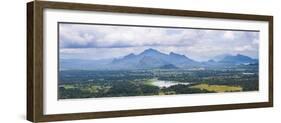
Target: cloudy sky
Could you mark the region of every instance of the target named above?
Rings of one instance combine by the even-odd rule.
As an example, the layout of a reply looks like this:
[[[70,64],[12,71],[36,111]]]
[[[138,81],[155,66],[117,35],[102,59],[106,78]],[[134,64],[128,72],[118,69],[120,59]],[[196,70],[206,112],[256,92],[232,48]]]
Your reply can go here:
[[[65,59],[91,59],[96,60],[101,59],[118,58],[131,53],[139,54],[146,49],[153,48],[161,52],[166,53],[174,52],[180,54],[186,55],[186,56],[195,60],[202,61],[208,60],[218,55],[227,54],[233,54],[231,55],[241,54],[249,56],[253,58],[258,58],[259,32],[249,31],[212,30],[202,29],[165,28],[147,27],[120,26],[100,25],[72,24],[60,23],[59,28],[59,36],[60,58]]]

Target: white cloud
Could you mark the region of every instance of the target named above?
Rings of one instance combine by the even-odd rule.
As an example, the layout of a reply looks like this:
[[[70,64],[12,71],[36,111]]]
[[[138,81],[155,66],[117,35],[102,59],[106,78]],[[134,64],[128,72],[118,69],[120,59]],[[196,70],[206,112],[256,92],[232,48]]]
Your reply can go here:
[[[235,51],[250,51],[255,49],[253,47],[249,45],[244,45],[246,46],[239,46],[234,48]]]
[[[224,35],[224,38],[232,40],[235,38],[235,35],[233,31],[225,31],[223,37]]]
[[[252,42],[252,44],[257,45],[259,44],[259,40],[258,39],[254,39]]]
[[[197,60],[206,60],[220,54],[226,54],[243,53],[253,57],[258,57],[258,47],[259,43],[258,32],[238,31],[213,30],[195,29],[183,29],[161,28],[142,27],[122,26],[89,25],[73,24],[60,24],[60,53],[66,58],[83,58],[100,59],[125,56],[130,53],[139,53],[148,48],[154,48],[165,53],[174,52],[186,55]]]
[[[193,38],[197,36],[198,31],[191,29],[187,30],[177,29],[166,29],[168,28],[162,29],[156,28],[130,27],[102,26],[92,25],[92,26],[61,24],[60,27],[60,37],[61,43],[60,41],[62,47],[106,47],[139,46],[163,45],[177,45],[181,44],[183,45],[190,44],[188,40]],[[173,32],[179,32],[177,33],[171,33]]]

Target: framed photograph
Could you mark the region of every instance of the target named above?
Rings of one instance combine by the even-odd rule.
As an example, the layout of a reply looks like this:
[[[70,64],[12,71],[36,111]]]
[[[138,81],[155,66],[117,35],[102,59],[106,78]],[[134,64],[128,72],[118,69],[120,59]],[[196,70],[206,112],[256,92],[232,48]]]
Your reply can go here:
[[[37,1],[27,3],[27,120],[35,122],[42,122],[130,116],[193,112],[266,107],[273,107],[273,17],[265,15],[256,15],[210,12],[179,10],[147,8],[87,4]]]

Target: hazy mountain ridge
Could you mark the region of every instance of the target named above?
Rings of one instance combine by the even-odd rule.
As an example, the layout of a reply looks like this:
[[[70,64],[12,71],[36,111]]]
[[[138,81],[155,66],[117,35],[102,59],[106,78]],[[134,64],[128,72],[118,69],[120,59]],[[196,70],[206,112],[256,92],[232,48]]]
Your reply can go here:
[[[185,64],[192,64],[196,63],[195,61],[189,58],[184,55],[177,54],[172,52],[169,54],[165,54],[158,51],[154,49],[147,49],[138,55],[132,54],[127,55],[122,58],[113,60],[112,63],[116,65],[127,65],[129,64],[134,66],[137,68],[154,68],[169,64],[174,64],[172,65],[179,66]]]
[[[189,58],[187,56],[171,52],[168,54],[166,54],[150,48],[145,50],[139,54],[135,54],[131,53],[121,58],[110,59],[104,60],[77,60],[73,59],[71,60],[61,59],[60,62],[60,69],[63,70],[75,69],[98,70],[131,69],[178,69],[183,68],[183,69],[187,68],[206,67],[213,67],[229,65],[246,64],[251,64],[258,63],[258,60],[244,55],[239,54],[235,55],[226,55],[220,58],[220,60],[215,60],[211,59],[205,62],[199,62]]]
[[[230,55],[226,56],[221,60],[220,61],[220,62],[227,63],[241,64],[246,63],[254,63],[259,61],[257,59],[253,59],[247,56],[239,54],[235,55],[237,56],[232,56]]]

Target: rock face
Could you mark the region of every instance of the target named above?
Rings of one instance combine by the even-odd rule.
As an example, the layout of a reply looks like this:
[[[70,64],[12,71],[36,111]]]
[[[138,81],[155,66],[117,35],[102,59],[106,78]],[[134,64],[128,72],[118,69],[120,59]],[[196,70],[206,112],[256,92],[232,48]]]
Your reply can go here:
[[[182,66],[180,65],[195,63],[195,61],[190,59],[184,55],[177,54],[172,52],[169,54],[165,54],[158,51],[154,49],[147,49],[138,55],[132,54],[127,55],[120,59],[116,59],[112,61],[112,64],[115,66],[129,65],[133,68],[139,68],[137,69],[148,68],[154,68],[161,67],[167,65],[168,65],[171,67],[172,64],[176,69],[177,67],[175,66]]]

